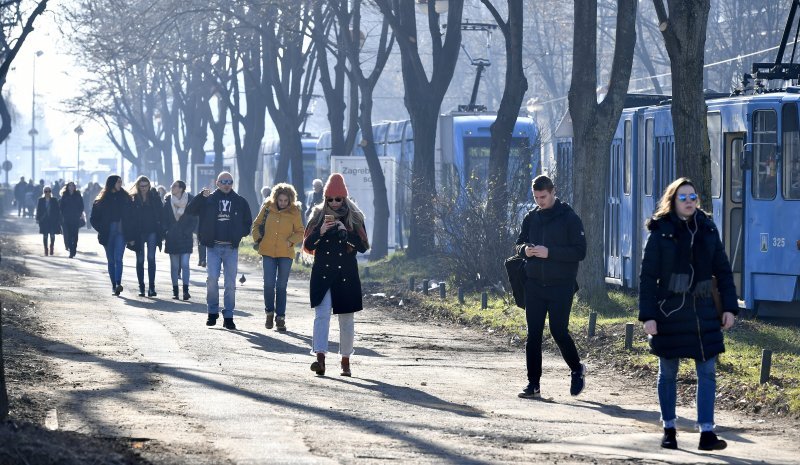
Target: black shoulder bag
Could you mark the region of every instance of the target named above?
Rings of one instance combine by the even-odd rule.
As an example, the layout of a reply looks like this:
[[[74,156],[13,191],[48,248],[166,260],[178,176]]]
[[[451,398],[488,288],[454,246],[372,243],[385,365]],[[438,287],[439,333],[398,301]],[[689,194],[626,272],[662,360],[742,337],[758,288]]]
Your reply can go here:
[[[269,213],[269,208],[265,205],[265,211],[262,223],[258,225],[258,230],[260,234],[259,239],[254,241],[253,246],[254,250],[258,251],[261,240],[263,240],[265,233],[265,226]]]

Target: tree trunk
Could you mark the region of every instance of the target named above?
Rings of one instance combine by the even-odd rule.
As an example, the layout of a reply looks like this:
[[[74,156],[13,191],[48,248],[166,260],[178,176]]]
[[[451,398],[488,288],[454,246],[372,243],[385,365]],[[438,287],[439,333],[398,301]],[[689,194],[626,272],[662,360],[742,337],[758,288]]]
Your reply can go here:
[[[488,0],[482,2],[489,8],[504,35],[506,56],[506,68],[504,89],[496,120],[491,126],[491,143],[488,172],[487,214],[491,219],[487,224],[486,236],[489,241],[504,241],[503,228],[498,226],[507,224],[508,196],[509,195],[507,181],[509,159],[514,129],[522,102],[528,86],[524,73],[522,54],[523,46],[523,7],[522,0],[508,0],[508,21],[505,23]]]
[[[373,231],[369,231],[372,237],[370,255],[370,261],[378,260],[388,255],[388,244],[389,218],[390,214],[385,176],[375,148],[374,137],[372,130],[372,115],[373,99],[372,90],[361,86],[362,98],[360,104],[360,123],[362,130],[362,137],[366,144],[363,148],[365,156],[370,172],[373,189],[373,198],[374,214]]]
[[[690,177],[694,182],[704,208],[711,212],[712,207],[711,198],[710,153],[706,115],[706,107],[703,90],[703,66],[707,25],[710,6],[710,0],[697,0],[689,2],[678,0],[668,0],[669,15],[664,9],[663,0],[654,0],[654,4],[670,60],[673,94],[671,111],[675,137],[675,153],[676,175]]]
[[[597,303],[607,301],[604,252],[604,214],[606,206],[607,184],[609,169],[609,147],[621,114],[629,83],[636,39],[635,28],[637,0],[618,0],[616,39],[608,92],[601,103],[597,103],[597,1],[575,2],[574,11],[575,16],[572,78],[568,97],[570,114],[573,122],[574,208],[583,221],[587,245],[587,255],[579,270],[579,295],[590,303]]]
[[[415,106],[410,107],[411,119],[414,137],[414,158],[412,166],[411,193],[410,236],[407,252],[410,258],[419,258],[427,256],[433,252],[435,244],[434,239],[434,224],[435,218],[432,206],[436,199],[435,172],[435,141],[438,122],[439,105],[433,103],[427,106],[420,102]]]

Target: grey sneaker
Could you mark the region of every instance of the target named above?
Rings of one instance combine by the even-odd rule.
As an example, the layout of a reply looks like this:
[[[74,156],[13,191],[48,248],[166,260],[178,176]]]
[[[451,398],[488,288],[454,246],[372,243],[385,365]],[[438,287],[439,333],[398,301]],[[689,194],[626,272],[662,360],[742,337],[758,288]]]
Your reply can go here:
[[[518,395],[518,397],[526,399],[532,399],[541,397],[540,388],[541,387],[529,384],[529,385],[521,391]]]
[[[265,327],[267,329],[272,329],[273,327],[274,316],[274,312],[266,312],[266,316]]]
[[[571,372],[571,381],[570,394],[573,396],[577,396],[584,390],[585,386],[585,377],[587,370],[585,364],[581,363],[581,367],[579,371],[575,372]]]

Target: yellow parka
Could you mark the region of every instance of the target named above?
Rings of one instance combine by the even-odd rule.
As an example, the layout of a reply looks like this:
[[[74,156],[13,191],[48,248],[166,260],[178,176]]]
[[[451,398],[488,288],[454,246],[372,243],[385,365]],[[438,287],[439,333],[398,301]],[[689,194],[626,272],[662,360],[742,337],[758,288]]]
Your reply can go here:
[[[301,215],[300,206],[293,204],[281,211],[269,200],[262,204],[260,211],[252,226],[251,234],[254,241],[261,239],[259,227],[264,220],[265,213],[269,211],[264,228],[264,236],[259,245],[258,251],[260,255],[276,258],[295,258],[295,245],[302,243],[304,232]]]

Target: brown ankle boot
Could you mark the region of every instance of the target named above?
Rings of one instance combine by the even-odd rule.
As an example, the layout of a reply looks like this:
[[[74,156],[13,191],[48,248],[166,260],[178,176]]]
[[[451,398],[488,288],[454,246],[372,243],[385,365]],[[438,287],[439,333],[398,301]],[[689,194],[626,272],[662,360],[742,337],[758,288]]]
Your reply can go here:
[[[317,360],[311,364],[310,369],[320,376],[325,376],[325,353],[316,353]]]
[[[341,376],[351,377],[352,375],[350,368],[350,366],[349,357],[342,357],[341,362]]]

